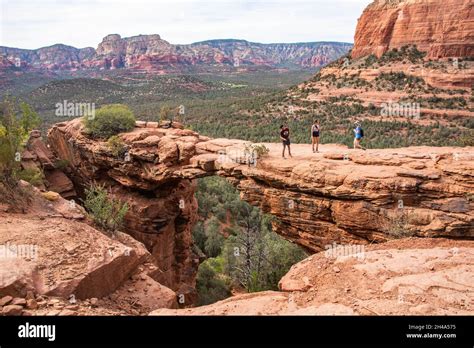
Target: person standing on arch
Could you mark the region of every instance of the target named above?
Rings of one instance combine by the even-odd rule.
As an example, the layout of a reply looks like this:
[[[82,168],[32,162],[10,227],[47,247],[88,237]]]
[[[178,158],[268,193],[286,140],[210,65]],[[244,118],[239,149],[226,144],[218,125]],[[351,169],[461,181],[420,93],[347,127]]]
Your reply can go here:
[[[320,131],[320,127],[319,120],[315,120],[312,126],[311,127],[311,133],[312,145],[312,149],[313,153],[318,152],[319,152],[319,143]],[[315,144],[316,146],[316,151],[315,148]]]
[[[359,121],[356,121],[355,124],[355,128],[353,129],[354,133],[354,149],[359,149],[366,150],[366,148],[362,147],[360,143],[360,142],[364,136],[364,132]]]
[[[283,146],[282,157],[285,158],[285,152],[287,146],[288,148],[288,153],[291,158],[292,156],[290,147],[291,143],[290,138],[290,133],[289,129],[287,125],[281,125],[280,128],[280,138],[282,141]]]

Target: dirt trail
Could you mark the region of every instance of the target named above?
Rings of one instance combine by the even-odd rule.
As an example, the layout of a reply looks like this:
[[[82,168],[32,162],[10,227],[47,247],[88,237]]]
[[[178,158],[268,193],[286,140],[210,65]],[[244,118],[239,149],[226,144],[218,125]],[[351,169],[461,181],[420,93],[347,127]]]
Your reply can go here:
[[[349,153],[353,151],[364,151],[362,150],[358,150],[348,149],[346,146],[337,144],[319,144],[319,153],[312,153],[312,144],[291,144],[291,150],[293,158],[288,157],[288,151],[285,152],[285,155],[289,161],[293,160],[295,161],[310,160],[323,157],[326,154],[337,152],[345,153]],[[268,156],[272,159],[282,159],[281,155],[282,153],[282,144],[278,143],[263,143],[270,151]]]

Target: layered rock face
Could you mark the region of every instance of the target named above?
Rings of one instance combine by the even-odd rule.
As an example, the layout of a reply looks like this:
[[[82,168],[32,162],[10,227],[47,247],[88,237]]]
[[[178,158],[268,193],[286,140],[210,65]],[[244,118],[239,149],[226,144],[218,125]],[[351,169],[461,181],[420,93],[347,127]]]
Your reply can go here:
[[[468,315],[472,313],[474,249],[473,242],[440,238],[411,238],[370,245],[333,244],[323,252],[313,255],[292,267],[279,283],[280,291],[269,291],[236,296],[208,306],[177,311],[177,294],[151,278],[157,268],[151,263],[152,259],[142,244],[122,232],[112,239],[91,227],[82,208],[48,192],[41,192],[23,182],[22,186],[29,190],[31,201],[25,214],[7,214],[0,204],[0,244],[1,248],[0,269],[0,315],[129,315],[149,314],[156,315],[418,315]],[[201,166],[205,163],[201,155]]]
[[[417,147],[402,149],[372,150],[364,152],[325,145],[322,155],[311,156],[309,145],[293,145],[293,153],[300,153],[293,160],[285,161],[272,157],[262,160],[256,168],[245,168],[242,172],[245,179],[239,183],[243,199],[276,216],[275,231],[311,251],[320,251],[332,242],[355,243],[380,242],[403,236],[470,238],[474,237],[474,220],[472,194],[474,190],[473,181],[473,148],[437,148]],[[279,146],[267,145],[278,156]]]
[[[251,65],[267,65],[273,67],[288,64],[303,67],[317,67],[322,66],[339,57],[349,50],[352,46],[351,44],[334,42],[292,43],[261,44],[242,40],[211,40],[190,45],[191,49],[202,51],[210,47],[218,52],[217,56],[217,60],[226,61],[230,61],[234,64]]]
[[[415,45],[421,50],[427,52],[427,58],[462,57],[474,57],[474,7],[471,1],[467,0],[376,0],[367,7],[358,21],[352,57],[357,58],[371,54],[375,54],[379,57],[388,50],[406,45]]]
[[[154,279],[171,288],[181,295],[185,295],[189,304],[194,300],[194,279],[200,259],[192,252],[192,242],[191,229],[197,217],[197,205],[194,195],[194,183],[183,175],[173,175],[170,168],[187,159],[190,154],[186,151],[192,144],[182,141],[179,150],[174,140],[173,131],[185,139],[194,132],[177,129],[168,130],[172,133],[165,137],[166,131],[158,129],[140,129],[124,135],[124,140],[128,145],[127,155],[114,156],[106,143],[92,141],[82,134],[82,123],[79,119],[70,123],[57,125],[51,129],[48,136],[51,147],[58,157],[68,161],[72,179],[81,195],[83,190],[93,182],[106,185],[111,195],[129,204],[129,210],[125,218],[126,227],[124,231],[138,240],[143,242],[154,258],[159,269],[153,273]]]
[[[23,68],[41,68],[49,70],[70,70],[79,69],[88,65],[88,62],[95,56],[95,50],[91,47],[80,49],[70,46],[59,44],[51,46],[37,49],[38,50],[30,50],[6,47],[0,47],[0,55],[4,55],[3,59],[7,59],[15,66]]]
[[[125,68],[136,69],[153,72],[181,71],[194,66],[217,66],[224,67],[259,66],[275,68],[282,66],[292,65],[296,67],[316,67],[321,66],[345,54],[352,46],[351,44],[332,42],[325,42],[286,44],[264,44],[248,42],[243,40],[214,40],[185,45],[174,45],[164,40],[158,35],[141,35],[127,38],[123,38],[117,34],[112,34],[105,37],[95,50],[91,48],[78,49],[73,47],[62,45],[55,45],[35,50],[27,50],[5,47],[0,47],[0,57],[4,62],[0,67],[14,67],[15,62],[20,62],[18,67],[27,68],[42,68],[50,70],[116,69]]]
[[[56,192],[65,198],[72,198],[76,196],[76,193],[72,182],[62,170],[57,162],[55,157],[49,148],[45,144],[41,138],[41,133],[38,131],[32,131],[29,139],[26,145],[26,148],[21,155],[21,167],[25,170],[41,171],[44,175],[42,189]]]
[[[105,142],[90,139],[84,135],[82,120],[76,120],[55,125],[48,134],[49,145],[58,158],[69,162],[67,171],[79,193],[93,181],[106,185],[110,195],[128,203],[130,207],[123,232],[112,238],[94,229],[80,205],[63,199],[58,194],[29,187],[32,194],[26,212],[13,215],[5,204],[0,204],[0,245],[8,247],[8,254],[16,253],[15,257],[3,257],[0,272],[0,307],[4,315],[144,314],[159,308],[177,308],[178,302],[190,306],[194,299],[194,280],[199,259],[192,251],[191,228],[196,218],[196,207],[194,179],[211,175],[224,176],[237,186],[245,200],[276,217],[275,232],[313,252],[324,251],[296,265],[280,282],[281,292],[268,292],[240,296],[203,308],[181,311],[158,310],[152,314],[323,314],[467,314],[470,310],[472,267],[472,241],[459,241],[474,237],[473,195],[474,191],[473,148],[418,148],[354,151],[339,145],[323,145],[319,154],[313,154],[309,145],[293,145],[294,158],[285,160],[280,158],[280,144],[265,144],[271,152],[263,158],[255,159],[246,149],[251,143],[229,139],[208,139],[175,123],[173,127],[152,122],[137,122],[134,131],[118,135],[124,143],[119,155]],[[41,145],[37,134],[32,134],[29,149],[32,163],[45,163],[53,156]],[[428,237],[391,240],[407,236]],[[70,303],[71,295],[77,303]]]
[[[332,242],[351,243],[364,243],[380,242],[403,236],[438,237],[469,239],[474,237],[474,208],[473,204],[474,183],[473,148],[442,148],[414,147],[410,148],[360,151],[336,145],[324,145],[319,154],[313,154],[309,145],[293,145],[293,159],[281,159],[280,144],[265,144],[270,150],[269,155],[256,161],[256,166],[245,150],[246,142],[239,140],[205,138],[190,130],[157,128],[159,124],[139,122],[134,131],[120,136],[128,146],[128,159],[114,157],[106,143],[91,140],[82,135],[82,124],[79,119],[70,122],[56,125],[49,133],[50,144],[59,157],[70,161],[74,174],[73,178],[81,187],[93,180],[106,183],[111,187],[111,193],[128,202],[132,208],[127,217],[127,232],[144,242],[157,258],[161,258],[164,270],[173,268],[175,277],[181,277],[192,264],[190,228],[194,220],[195,205],[191,180],[202,176],[217,175],[227,177],[237,185],[243,199],[276,217],[275,232],[313,252],[322,250]]]
[[[4,56],[0,56],[0,68],[1,70],[14,69],[15,67],[14,62],[13,62],[9,60]]]
[[[311,112],[311,103],[324,103],[329,104],[343,100],[343,106],[361,106],[365,108],[360,113],[351,115],[352,120],[376,120],[388,122],[404,121],[423,126],[432,125],[441,122],[446,125],[455,120],[459,129],[470,130],[463,125],[470,119],[474,117],[474,102],[471,98],[469,90],[474,82],[474,61],[463,61],[459,63],[438,61],[434,63],[426,63],[419,61],[412,63],[405,57],[388,62],[378,61],[367,67],[368,58],[335,62],[329,66],[322,69],[319,74],[312,79],[301,84],[297,89],[288,92],[288,96],[302,104],[310,105],[305,107],[307,111]]]

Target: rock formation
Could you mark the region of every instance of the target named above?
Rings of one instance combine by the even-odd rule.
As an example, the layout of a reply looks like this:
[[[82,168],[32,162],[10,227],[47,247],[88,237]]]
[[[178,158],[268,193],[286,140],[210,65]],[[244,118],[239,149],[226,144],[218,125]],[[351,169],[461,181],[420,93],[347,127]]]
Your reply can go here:
[[[473,192],[473,148],[460,149],[415,147],[405,149],[375,150],[362,153],[358,151],[341,149],[335,151],[330,148],[319,156],[295,160],[285,163],[280,160],[261,160],[261,168],[243,170],[243,174],[248,178],[240,183],[243,199],[276,216],[275,231],[311,251],[318,251],[335,241],[345,243],[365,243],[380,242],[402,236],[413,235],[421,237],[443,237],[471,239],[474,235]],[[298,146],[293,146],[295,154],[300,151]]]
[[[39,314],[62,315],[124,313],[123,306],[117,304],[125,301],[126,314],[142,314],[153,310],[152,315],[200,314],[293,315],[472,314],[474,260],[474,147],[420,147],[362,151],[325,143],[315,155],[308,145],[293,145],[294,158],[280,159],[281,144],[264,144],[271,152],[259,159],[248,150],[251,144],[242,140],[206,138],[176,123],[171,127],[155,122],[137,122],[133,131],[119,135],[120,142],[115,146],[86,136],[80,119],[54,125],[48,135],[48,149],[34,132],[23,156],[23,169],[43,168],[47,180],[42,192],[34,189],[34,197],[25,214],[12,214],[0,203],[0,244],[29,244],[38,246],[39,258],[1,259],[0,306],[4,315]],[[414,44],[430,58],[472,56],[472,5],[466,1],[379,0],[369,6],[359,21],[352,58],[337,62],[326,68],[314,79],[289,92],[290,97],[312,102],[338,97],[355,98],[363,105],[379,105],[416,96],[464,100],[460,108],[425,107],[424,114],[471,117],[472,102],[466,89],[472,86],[474,67],[470,61],[442,61],[428,62],[415,51],[398,50],[385,60],[368,61],[366,56],[374,54],[380,57],[391,49]],[[294,266],[280,282],[280,291],[241,295],[206,307],[176,311],[178,298],[188,307],[195,298],[194,284],[199,258],[193,251],[191,229],[196,219],[195,178],[219,174],[235,184],[244,200],[275,216],[274,231],[315,254]],[[277,65],[285,61],[304,66],[314,66],[326,61],[306,46],[261,45],[240,41],[211,41],[174,47],[156,35],[122,39],[119,35],[108,35],[97,48],[71,52],[68,47],[61,46],[38,53],[0,47],[1,65],[13,69],[7,57],[23,56],[21,63],[51,69],[109,69],[132,68],[159,71],[171,67],[205,64],[234,64]],[[105,185],[110,195],[129,204],[122,233],[114,239],[95,230],[80,206],[46,190],[55,190],[69,199],[83,197],[84,191],[93,181]],[[411,82],[385,90],[383,78],[394,74]],[[78,299],[78,305],[65,302],[72,295]],[[62,160],[64,171],[57,170],[56,160]],[[282,58],[289,49],[292,53]]]
[[[421,50],[427,52],[427,58],[435,59],[447,57],[474,57],[474,7],[471,1],[466,0],[376,0],[365,9],[359,20],[356,31],[354,47],[351,54],[354,59],[371,54],[375,54],[379,57],[388,50],[408,45],[415,45]]]
[[[11,213],[8,204],[0,204],[0,306],[0,312],[4,315],[46,315],[109,314],[134,314],[147,313],[151,310],[164,307],[177,308],[177,295],[171,290],[153,280],[150,275],[157,271],[152,257],[143,245],[126,234],[119,231],[115,237],[108,236],[92,227],[82,207],[64,199],[54,192],[48,191],[41,192],[25,182],[20,182],[20,189],[29,192],[29,203],[22,214]],[[96,308],[99,303],[104,308],[100,311],[86,310],[91,306]]]
[[[4,56],[0,55],[0,70],[14,69],[15,66],[13,62],[9,60]]]
[[[473,195],[474,191],[473,148],[437,148],[423,147],[363,151],[351,150],[339,145],[323,145],[319,154],[313,154],[309,145],[293,145],[294,158],[280,159],[280,144],[265,144],[271,152],[262,158],[257,158],[247,151],[251,143],[229,139],[208,139],[174,122],[173,127],[155,122],[137,122],[134,131],[118,135],[122,142],[120,149],[111,147],[107,142],[91,139],[84,134],[81,119],[54,125],[47,136],[52,155],[33,131],[24,163],[44,165],[58,159],[66,161],[68,174],[78,195],[93,181],[106,185],[109,194],[129,204],[124,229],[113,238],[96,230],[80,205],[62,198],[58,193],[36,189],[22,182],[23,189],[32,192],[27,209],[21,214],[13,214],[7,205],[0,203],[0,243],[3,253],[28,253],[20,257],[2,257],[0,268],[0,307],[4,315],[146,314],[153,310],[155,315],[196,314],[463,314],[470,312],[472,266],[472,240],[474,233]],[[280,281],[281,292],[268,292],[239,296],[207,307],[177,312],[158,309],[191,305],[195,299],[194,283],[199,257],[193,253],[191,230],[197,214],[194,179],[211,175],[221,175],[237,185],[243,199],[277,217],[273,227],[277,233],[313,252],[321,252],[296,266]],[[346,251],[347,245],[358,249]],[[397,306],[395,301],[406,301]]]
[[[60,166],[60,162],[56,161],[54,155],[41,139],[41,133],[38,131],[33,131],[30,135],[26,148],[21,155],[21,164],[23,169],[39,172],[41,171],[44,175],[44,178],[42,186],[43,189],[56,192],[60,194],[65,198],[71,198],[77,196],[72,182],[62,170]],[[64,167],[67,164],[63,164]]]
[[[411,148],[359,151],[336,145],[325,145],[319,154],[312,154],[308,145],[294,145],[295,157],[287,160],[281,159],[279,144],[266,144],[271,154],[258,160],[256,164],[249,163],[249,154],[245,152],[246,142],[228,139],[208,139],[190,130],[157,128],[159,124],[139,122],[132,132],[120,135],[128,152],[125,157],[114,157],[106,143],[92,140],[83,135],[82,122],[78,119],[67,123],[57,124],[49,131],[49,142],[59,158],[69,160],[73,181],[80,187],[84,187],[92,180],[107,183],[112,194],[128,202],[132,208],[127,217],[127,232],[144,243],[155,256],[163,260],[162,269],[168,270],[179,260],[179,267],[174,269],[176,280],[198,263],[190,253],[191,243],[190,230],[195,218],[195,206],[192,179],[212,175],[226,176],[236,184],[244,200],[277,217],[274,227],[276,232],[313,252],[322,250],[334,241],[344,243],[364,243],[381,242],[402,236],[441,237],[467,239],[474,237],[473,193],[474,189],[474,148],[443,148],[415,147]],[[179,282],[170,282],[163,283],[172,288]]]
[[[91,48],[78,49],[74,47],[60,44],[41,48],[36,50],[32,50],[4,47],[0,47],[0,55],[4,56],[3,58],[9,60],[14,66],[24,68],[41,68],[49,70],[62,70],[77,69],[83,67],[84,62],[90,61],[95,56],[95,50]]]
[[[437,239],[421,239],[409,238],[366,247],[362,249],[354,250],[345,249],[341,246],[316,254],[297,264],[279,282],[280,292],[270,291],[240,295],[203,307],[178,310],[164,309],[153,311],[150,315],[372,315],[472,315],[474,293],[472,287],[474,279],[474,242]]]
[[[128,152],[117,157],[112,154],[106,143],[93,141],[82,134],[82,123],[79,119],[70,123],[57,125],[49,131],[49,142],[57,157],[68,161],[72,180],[80,192],[94,181],[107,186],[110,190],[110,194],[128,203],[129,211],[126,217],[126,227],[125,232],[143,243],[155,258],[159,269],[153,274],[153,278],[176,291],[180,295],[185,295],[187,303],[191,303],[195,298],[194,279],[199,262],[199,257],[193,254],[191,229],[197,217],[197,205],[194,195],[195,184],[184,175],[174,174],[172,168],[180,163],[184,163],[190,159],[194,132],[180,129],[165,130],[157,128],[139,128],[123,137]],[[179,135],[183,138],[178,147],[175,140]]]
[[[290,65],[297,67],[316,67],[324,65],[346,53],[352,46],[351,44],[332,42],[298,43],[292,44],[264,44],[248,42],[243,40],[213,40],[184,45],[174,45],[164,40],[158,35],[141,35],[127,38],[123,38],[117,34],[106,35],[95,51],[91,48],[78,49],[70,46],[62,45],[55,45],[35,50],[28,50],[5,47],[0,47],[0,68],[12,67],[18,60],[21,68],[38,68],[56,71],[66,70],[113,69],[136,69],[153,72],[184,71],[190,67],[197,66],[204,68],[214,66],[226,67],[259,66],[274,68]]]

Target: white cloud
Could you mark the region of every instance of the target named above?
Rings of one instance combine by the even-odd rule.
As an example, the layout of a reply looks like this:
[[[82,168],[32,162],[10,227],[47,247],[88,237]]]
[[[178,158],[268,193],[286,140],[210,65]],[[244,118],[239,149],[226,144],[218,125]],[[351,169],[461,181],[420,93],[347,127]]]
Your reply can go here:
[[[106,34],[117,33],[123,37],[141,34],[160,34],[162,38],[172,43],[188,43],[211,39],[234,38],[260,42],[344,41],[352,42],[357,19],[370,0],[196,0],[41,0],[0,0],[0,45],[25,48],[36,48],[61,43],[79,47],[96,46]]]

